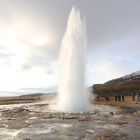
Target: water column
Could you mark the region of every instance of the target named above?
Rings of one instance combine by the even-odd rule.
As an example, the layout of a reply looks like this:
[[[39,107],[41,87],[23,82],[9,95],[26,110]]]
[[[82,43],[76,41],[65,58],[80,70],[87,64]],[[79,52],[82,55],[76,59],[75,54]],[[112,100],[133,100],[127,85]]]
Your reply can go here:
[[[85,18],[80,16],[80,11],[74,7],[73,7],[70,13],[67,24],[66,31],[63,38],[60,53],[60,61],[59,59],[60,67],[60,76],[59,95],[59,102],[58,104],[59,110],[64,111],[77,112],[82,111],[86,111],[87,105],[87,96],[85,92],[85,73],[86,53],[87,40],[86,31],[86,23]]]

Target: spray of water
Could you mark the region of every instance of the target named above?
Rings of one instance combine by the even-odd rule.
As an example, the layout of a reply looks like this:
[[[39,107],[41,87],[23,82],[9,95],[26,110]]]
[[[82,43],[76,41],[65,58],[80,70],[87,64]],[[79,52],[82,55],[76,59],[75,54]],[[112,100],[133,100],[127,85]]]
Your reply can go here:
[[[87,42],[86,31],[86,22],[84,17],[81,17],[79,10],[74,7],[73,7],[70,13],[68,20],[66,31],[63,38],[60,53],[60,61],[59,59],[60,65],[60,76],[59,95],[59,100],[58,107],[59,105],[59,110],[63,111],[76,112],[82,111],[86,111],[87,107],[87,96],[85,90],[85,58]]]

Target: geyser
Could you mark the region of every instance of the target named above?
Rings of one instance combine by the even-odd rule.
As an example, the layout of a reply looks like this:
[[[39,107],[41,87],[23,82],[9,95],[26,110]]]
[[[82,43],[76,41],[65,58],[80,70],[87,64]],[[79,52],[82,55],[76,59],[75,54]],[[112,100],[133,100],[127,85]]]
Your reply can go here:
[[[63,111],[76,112],[82,111],[86,111],[87,107],[87,96],[85,90],[85,60],[87,42],[86,37],[86,23],[85,18],[80,15],[80,11],[73,7],[71,11],[69,16],[65,34],[64,35],[60,52],[60,61],[59,59],[60,65],[60,76],[59,95],[59,110]]]

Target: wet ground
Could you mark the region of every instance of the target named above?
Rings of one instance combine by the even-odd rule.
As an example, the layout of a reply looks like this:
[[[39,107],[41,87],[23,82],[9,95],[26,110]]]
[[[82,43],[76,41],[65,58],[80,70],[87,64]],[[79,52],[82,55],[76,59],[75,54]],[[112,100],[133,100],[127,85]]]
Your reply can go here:
[[[129,106],[123,106],[115,108],[104,106],[100,106],[101,109],[97,108],[94,112],[80,113],[65,113],[49,111],[49,104],[41,103],[32,104],[26,104],[4,105],[0,105],[0,140],[140,140],[140,105],[138,104],[133,105]]]

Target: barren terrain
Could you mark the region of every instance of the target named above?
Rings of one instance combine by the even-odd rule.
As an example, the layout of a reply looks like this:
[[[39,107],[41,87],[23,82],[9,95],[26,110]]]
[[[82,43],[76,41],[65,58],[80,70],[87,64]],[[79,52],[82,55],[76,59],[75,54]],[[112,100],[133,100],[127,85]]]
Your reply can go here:
[[[44,102],[34,102],[30,103],[18,104],[0,105],[0,140],[140,140],[140,104],[122,105],[114,107],[110,107],[105,105],[92,105],[94,109],[90,112],[82,113],[69,113],[71,112],[64,113],[50,110],[50,106],[52,102],[49,102],[53,99],[53,95],[49,95]]]

